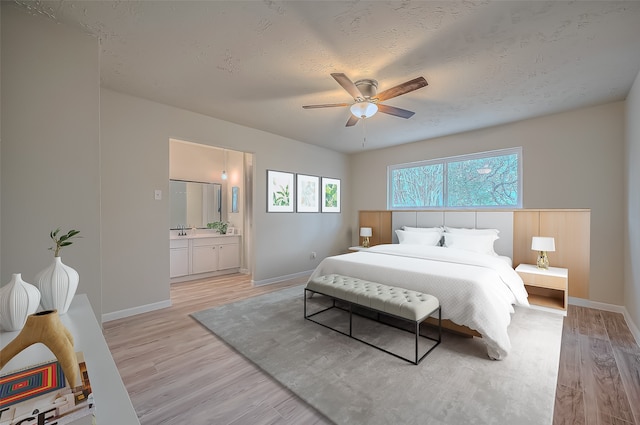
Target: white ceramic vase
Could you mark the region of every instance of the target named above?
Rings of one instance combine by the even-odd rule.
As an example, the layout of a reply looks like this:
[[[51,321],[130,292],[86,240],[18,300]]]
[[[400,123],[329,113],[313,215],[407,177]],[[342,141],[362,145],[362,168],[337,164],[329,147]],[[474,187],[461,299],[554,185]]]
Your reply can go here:
[[[5,331],[16,331],[21,330],[24,326],[28,316],[36,312],[39,304],[41,296],[39,290],[33,285],[22,280],[20,272],[12,275],[11,281],[0,289],[0,324]]]
[[[61,257],[55,257],[53,263],[36,275],[36,284],[41,294],[41,304],[44,310],[50,310],[57,309],[60,315],[65,314],[68,310],[77,289],[79,280],[79,276],[76,270],[62,263]]]

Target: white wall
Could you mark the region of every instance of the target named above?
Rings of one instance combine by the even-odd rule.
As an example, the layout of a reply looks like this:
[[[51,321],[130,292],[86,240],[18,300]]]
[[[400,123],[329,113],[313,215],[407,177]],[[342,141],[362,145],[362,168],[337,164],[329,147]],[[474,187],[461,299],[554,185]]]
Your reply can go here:
[[[214,148],[210,146],[175,140],[171,140],[169,153],[170,169],[170,179],[217,183],[222,185],[222,221],[231,221],[235,228],[242,230],[243,221],[242,198],[244,191],[244,182],[243,161],[244,153],[233,150]],[[239,209],[237,213],[231,213],[232,186],[239,187]],[[228,177],[225,181],[221,177],[222,170],[226,171]]]
[[[215,149],[211,147],[182,141],[172,140],[169,147],[169,152],[170,156],[169,160],[170,174],[170,179],[186,180],[222,184],[226,183],[221,179],[221,174],[224,167],[224,158],[222,149]]]
[[[525,208],[591,208],[591,257],[590,300],[619,305],[623,304],[624,281],[623,266],[624,207],[625,201],[623,170],[624,158],[624,101],[599,106],[572,111],[466,133],[385,149],[355,154],[350,157],[352,205],[351,226],[357,228],[357,211],[365,209],[386,209],[386,178],[388,165],[519,146],[523,146],[523,199]],[[351,242],[357,243],[356,235]]]
[[[81,276],[77,293],[86,293],[97,316],[101,313],[99,111],[99,48],[97,40],[78,31],[56,24],[41,16],[32,16],[16,8],[13,3],[2,2],[2,50],[2,106],[1,185],[2,270],[1,283],[8,283],[11,273],[22,273],[26,282],[34,282],[35,274],[53,261],[53,253],[46,249],[52,245],[48,233],[57,227],[80,230],[83,237],[61,251],[63,262],[75,268]]]
[[[312,270],[324,256],[338,253],[347,247],[351,239],[346,221],[350,211],[345,208],[342,214],[266,214],[266,169],[272,169],[341,178],[348,186],[347,159],[345,155],[264,132],[107,90],[101,89],[101,142],[103,253],[103,308],[105,312],[112,312],[147,304],[162,302],[169,298],[169,208],[167,196],[160,201],[154,201],[153,190],[160,189],[167,194],[169,177],[169,139],[173,138],[211,146],[226,146],[235,150],[254,153],[255,166],[253,203],[254,217],[252,239],[255,253],[253,279],[260,283]],[[343,205],[348,204],[349,190],[343,190]],[[311,250],[317,252],[316,260],[309,259]]]
[[[244,225],[245,211],[244,198],[245,194],[244,169],[244,159],[245,155],[251,155],[242,152],[234,151],[227,151],[227,170],[228,176],[226,188],[226,218],[228,222],[240,232],[244,234]],[[233,187],[237,187],[237,211],[232,213],[232,191]]]
[[[625,172],[627,204],[625,221],[626,229],[624,240],[625,254],[625,270],[624,303],[636,327],[640,327],[640,75],[639,73],[627,98],[626,117],[626,131]]]
[[[1,83],[2,79],[1,77],[2,63],[1,47],[2,45],[2,32],[1,28],[2,18],[2,8],[0,5],[0,99],[2,99]],[[0,102],[0,189],[2,186],[2,177],[1,179],[2,171],[1,165],[2,161],[2,139],[1,135],[2,133],[1,126],[2,118],[1,120],[2,115],[1,100]],[[2,210],[1,206],[2,204],[2,198],[0,195],[0,241],[2,240],[2,228],[1,224]],[[2,279],[2,261],[0,261],[0,279]],[[1,248],[2,244],[0,243],[0,258],[2,258],[1,252],[2,252]],[[2,280],[0,280],[0,287],[2,284]]]

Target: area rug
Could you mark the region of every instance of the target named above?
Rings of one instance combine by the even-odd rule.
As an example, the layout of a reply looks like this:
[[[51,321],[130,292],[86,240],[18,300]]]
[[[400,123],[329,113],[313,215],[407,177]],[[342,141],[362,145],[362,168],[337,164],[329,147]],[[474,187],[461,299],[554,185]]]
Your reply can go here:
[[[528,308],[517,308],[509,328],[512,347],[510,354],[502,362],[488,359],[484,344],[477,338],[467,338],[444,332],[442,343],[417,366],[375,349],[303,318],[303,285],[198,312],[191,315],[208,329],[271,376],[337,424],[421,424],[551,424],[552,420],[562,332],[562,315]],[[412,349],[413,335],[364,319],[354,322],[354,332],[375,342],[387,341],[390,351]],[[348,326],[348,316],[325,317],[334,326]],[[421,349],[427,349],[429,340],[425,341]],[[322,303],[321,299],[314,298],[311,302]]]

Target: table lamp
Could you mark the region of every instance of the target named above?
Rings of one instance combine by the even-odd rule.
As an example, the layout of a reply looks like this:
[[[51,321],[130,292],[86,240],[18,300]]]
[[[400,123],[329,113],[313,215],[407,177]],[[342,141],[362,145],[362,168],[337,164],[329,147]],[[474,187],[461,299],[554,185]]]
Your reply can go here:
[[[539,255],[537,259],[537,267],[540,269],[549,269],[549,262],[547,252],[551,252],[555,251],[555,241],[553,237],[533,237],[532,240],[531,250],[539,251]]]
[[[360,230],[360,236],[364,238],[363,239],[362,246],[365,248],[369,248],[370,244],[369,238],[372,236],[372,228],[368,227],[361,227]]]

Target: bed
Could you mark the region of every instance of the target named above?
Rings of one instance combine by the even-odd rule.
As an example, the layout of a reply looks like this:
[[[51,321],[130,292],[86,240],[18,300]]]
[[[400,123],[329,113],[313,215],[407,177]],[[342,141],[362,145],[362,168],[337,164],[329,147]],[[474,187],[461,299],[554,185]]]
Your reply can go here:
[[[310,279],[331,273],[350,276],[430,294],[438,298],[442,307],[442,318],[477,331],[481,335],[489,357],[497,360],[502,359],[509,353],[511,346],[507,331],[515,305],[528,306],[527,294],[522,280],[512,267],[510,258],[498,255],[493,252],[480,252],[488,246],[487,236],[475,238],[470,235],[454,236],[445,233],[428,235],[426,230],[423,235],[417,235],[412,232],[402,232],[399,244],[385,244],[372,247],[367,250],[324,258],[312,274]],[[456,239],[466,242],[456,245]]]

